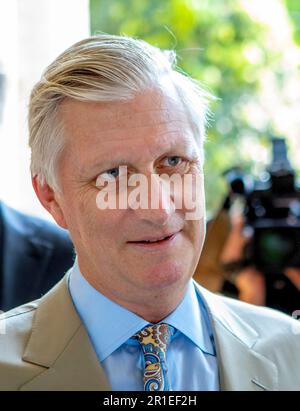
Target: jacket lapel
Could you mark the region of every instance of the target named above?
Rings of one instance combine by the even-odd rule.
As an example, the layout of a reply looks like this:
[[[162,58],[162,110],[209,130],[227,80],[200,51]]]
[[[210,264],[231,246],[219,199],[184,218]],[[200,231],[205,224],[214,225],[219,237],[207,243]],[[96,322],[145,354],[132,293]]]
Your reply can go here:
[[[31,390],[111,390],[104,372],[94,351],[88,336],[82,323],[75,310],[67,287],[68,273],[60,283],[41,299],[34,318],[33,330],[24,353],[23,360],[32,363],[36,364],[45,368],[39,375],[21,387],[22,391]]]
[[[259,337],[256,331],[245,322],[218,296],[210,292],[196,284],[208,312],[212,325],[217,354],[221,390],[249,391],[258,390],[278,390],[278,371],[276,365],[271,361],[254,350],[254,346]]]
[[[274,363],[253,350],[223,326],[225,325],[216,321],[215,326],[216,345],[219,369],[220,381],[220,386],[221,390],[232,391],[277,390],[277,368]]]

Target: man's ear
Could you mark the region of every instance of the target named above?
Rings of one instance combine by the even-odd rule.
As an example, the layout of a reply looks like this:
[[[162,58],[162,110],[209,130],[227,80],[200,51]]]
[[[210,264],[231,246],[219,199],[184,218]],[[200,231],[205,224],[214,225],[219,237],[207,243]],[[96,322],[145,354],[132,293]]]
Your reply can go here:
[[[37,175],[32,178],[32,184],[35,192],[39,200],[42,205],[52,216],[58,225],[65,229],[68,229],[67,223],[66,223],[63,211],[58,201],[58,196],[52,188],[48,185],[46,181],[42,183],[38,180]]]

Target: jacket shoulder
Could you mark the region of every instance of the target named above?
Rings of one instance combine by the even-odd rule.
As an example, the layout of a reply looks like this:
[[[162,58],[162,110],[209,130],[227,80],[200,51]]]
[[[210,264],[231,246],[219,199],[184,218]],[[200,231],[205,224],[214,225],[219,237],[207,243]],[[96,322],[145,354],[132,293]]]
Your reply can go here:
[[[231,298],[223,296],[218,296],[223,303],[228,307],[230,311],[243,320],[257,332],[259,336],[272,338],[284,333],[286,335],[290,334],[299,335],[300,339],[300,322],[296,320],[293,316],[290,316],[277,310],[266,307],[253,305]]]
[[[33,320],[38,303],[37,301],[21,306],[0,315],[0,391],[9,390],[17,391],[26,382],[44,370],[44,368],[40,366],[23,361],[22,357],[24,352],[30,335],[32,331],[32,326]]]
[[[299,355],[300,341],[300,322],[293,317],[272,309],[263,307],[259,307],[222,297],[226,303],[231,309],[243,322],[248,324],[257,334],[257,339],[255,343],[251,348],[257,353],[272,361],[277,366],[278,374],[278,384],[280,390],[300,389],[300,359]]]

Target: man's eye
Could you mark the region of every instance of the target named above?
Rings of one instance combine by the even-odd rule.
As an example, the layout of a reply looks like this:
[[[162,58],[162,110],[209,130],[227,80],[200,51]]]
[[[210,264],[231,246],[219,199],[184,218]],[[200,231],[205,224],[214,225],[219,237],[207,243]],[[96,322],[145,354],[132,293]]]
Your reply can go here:
[[[106,180],[113,180],[117,178],[118,178],[119,174],[119,167],[115,167],[117,168],[113,168],[106,171],[101,174],[101,177],[105,179]]]
[[[171,167],[175,167],[182,164],[183,160],[182,157],[176,156],[172,156],[165,158],[163,161],[164,165]]]

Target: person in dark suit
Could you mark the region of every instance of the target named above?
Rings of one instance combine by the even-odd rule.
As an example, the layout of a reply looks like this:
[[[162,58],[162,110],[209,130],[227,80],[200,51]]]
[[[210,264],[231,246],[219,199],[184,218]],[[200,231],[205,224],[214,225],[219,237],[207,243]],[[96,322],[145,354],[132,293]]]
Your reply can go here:
[[[38,299],[52,287],[65,273],[73,264],[73,246],[68,234],[68,232],[45,220],[27,215],[15,210],[0,202],[0,310],[5,311],[25,303],[34,299]]]

